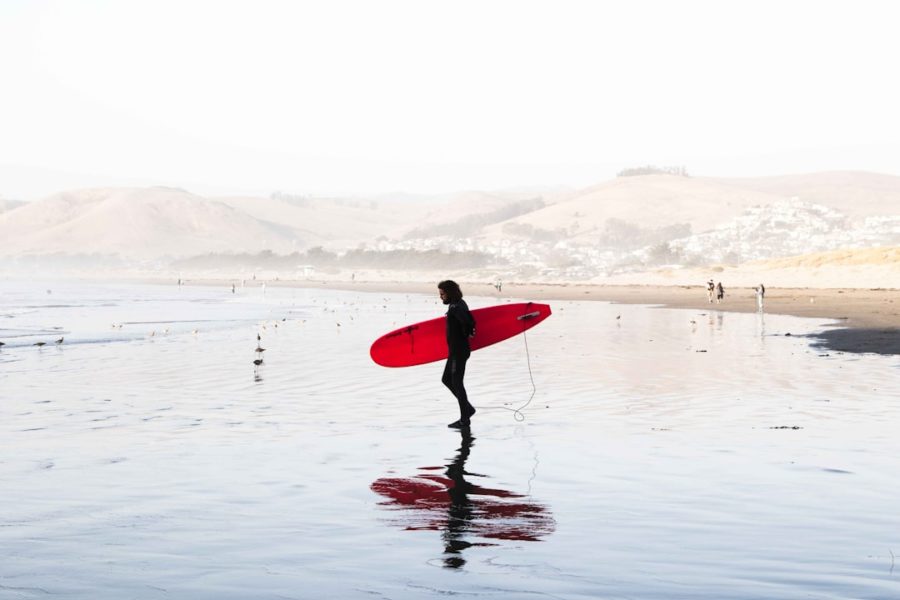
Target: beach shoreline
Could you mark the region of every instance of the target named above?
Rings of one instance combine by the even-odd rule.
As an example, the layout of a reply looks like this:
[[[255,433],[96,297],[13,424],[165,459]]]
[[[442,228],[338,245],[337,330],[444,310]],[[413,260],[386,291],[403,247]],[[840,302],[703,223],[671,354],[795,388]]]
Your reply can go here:
[[[900,354],[900,288],[781,288],[767,288],[764,304],[764,313],[819,319],[830,322],[824,325],[829,329],[814,343],[828,350],[843,352],[871,352],[881,354]],[[644,285],[628,284],[616,285],[568,283],[504,283],[501,292],[491,283],[459,279],[465,295],[500,298],[519,298],[538,301],[599,301],[623,304],[636,304],[703,311],[758,313],[755,291],[747,287],[726,288],[724,301],[709,303],[704,285]],[[436,294],[436,281],[406,281],[385,279],[380,280],[306,279],[267,279],[245,280],[243,285],[327,289],[373,293],[407,293]],[[241,286],[241,279],[207,278],[184,279],[184,284],[230,287],[234,284]],[[171,283],[171,280],[151,279],[149,283]]]
[[[491,284],[483,282],[469,282],[459,279],[465,295],[502,298],[519,298],[531,300],[602,301],[614,303],[655,305],[675,308],[750,313],[758,312],[754,289],[741,287],[728,288],[721,303],[708,301],[705,286],[663,285],[614,285],[567,283],[504,283],[500,292]],[[888,288],[770,288],[765,292],[764,313],[833,320],[839,326],[851,328],[885,328],[900,327],[900,289]],[[355,281],[316,279],[261,279],[245,282],[245,285],[327,289],[373,293],[408,293],[437,294],[437,281],[359,280]],[[229,287],[240,280],[209,278],[184,279],[185,284]],[[152,279],[148,283],[163,283],[162,279]]]

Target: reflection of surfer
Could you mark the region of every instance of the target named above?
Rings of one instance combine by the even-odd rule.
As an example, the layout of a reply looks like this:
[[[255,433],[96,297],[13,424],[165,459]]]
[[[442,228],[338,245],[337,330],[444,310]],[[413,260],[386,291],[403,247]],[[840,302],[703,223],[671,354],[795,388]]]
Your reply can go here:
[[[385,499],[380,504],[400,517],[394,522],[406,531],[440,531],[444,549],[443,563],[446,568],[459,569],[467,563],[462,554],[469,548],[496,545],[498,540],[537,542],[554,531],[555,523],[546,506],[529,500],[525,495],[502,489],[487,487],[471,482],[471,478],[487,479],[485,475],[466,471],[466,465],[474,440],[468,427],[460,429],[461,443],[453,460],[444,467],[423,467],[419,473],[411,477],[383,477],[372,483],[371,489]],[[443,474],[435,473],[443,468]]]
[[[465,565],[465,560],[462,556],[462,551],[473,545],[464,539],[474,515],[474,509],[473,504],[469,498],[469,493],[473,486],[465,480],[465,463],[469,455],[473,440],[470,429],[465,427],[460,430],[462,442],[457,454],[452,463],[447,465],[446,474],[453,484],[448,490],[450,501],[446,523],[442,536],[445,546],[444,566],[448,568],[460,568]]]
[[[446,337],[448,348],[448,356],[442,378],[443,383],[457,399],[460,411],[460,419],[450,424],[449,427],[459,428],[468,426],[471,417],[476,411],[468,400],[464,384],[465,367],[470,354],[469,338],[475,335],[475,321],[465,301],[459,285],[450,279],[438,283],[439,294],[442,301],[448,308],[446,315]]]

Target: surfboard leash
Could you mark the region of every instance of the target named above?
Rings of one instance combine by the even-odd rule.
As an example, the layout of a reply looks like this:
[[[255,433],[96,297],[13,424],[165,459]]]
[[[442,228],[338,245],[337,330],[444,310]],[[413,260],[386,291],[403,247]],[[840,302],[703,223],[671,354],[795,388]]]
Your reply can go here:
[[[527,401],[521,406],[513,410],[514,417],[516,421],[520,422],[526,420],[522,410],[529,406],[533,399],[536,393],[536,386],[534,381],[530,359],[530,353],[527,340],[527,331],[523,331],[523,337],[526,354],[526,358],[529,376],[532,387],[532,391]]]
[[[532,390],[531,394],[526,402],[517,408],[511,408],[504,406],[496,407],[513,413],[514,419],[518,422],[523,422],[526,418],[523,410],[530,405],[536,393],[536,385],[534,381],[530,358],[530,352],[527,340],[527,328],[524,327],[524,322],[528,319],[533,318],[540,313],[527,313],[517,318],[523,322],[523,329],[522,334],[525,348],[527,365],[530,381],[532,386]],[[533,304],[529,301],[528,305]]]

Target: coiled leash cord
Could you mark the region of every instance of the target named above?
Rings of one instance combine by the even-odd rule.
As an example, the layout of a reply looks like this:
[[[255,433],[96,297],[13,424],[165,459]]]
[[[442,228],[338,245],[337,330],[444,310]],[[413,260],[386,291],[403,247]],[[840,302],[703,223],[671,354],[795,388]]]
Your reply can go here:
[[[523,422],[526,418],[523,410],[530,405],[536,393],[536,386],[534,381],[530,358],[530,353],[527,340],[527,330],[524,326],[524,322],[539,315],[538,311],[524,314],[517,318],[523,321],[523,329],[522,333],[526,354],[526,358],[529,376],[532,387],[532,391],[527,401],[517,408],[511,408],[506,406],[486,407],[485,408],[501,409],[509,411],[513,413],[514,419],[518,422]]]

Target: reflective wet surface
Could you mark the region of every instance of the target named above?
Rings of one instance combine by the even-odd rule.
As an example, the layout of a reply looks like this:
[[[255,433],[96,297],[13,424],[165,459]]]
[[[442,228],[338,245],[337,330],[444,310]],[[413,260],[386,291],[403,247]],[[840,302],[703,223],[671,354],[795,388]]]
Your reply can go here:
[[[467,370],[467,387],[478,412],[469,431],[448,429],[456,404],[440,383],[441,363],[399,370],[379,367],[368,358],[369,343],[386,331],[442,313],[437,297],[280,289],[115,285],[4,282],[0,308],[0,522],[0,598],[255,598],[487,596],[520,598],[890,598],[900,594],[894,556],[900,553],[898,409],[900,365],[895,357],[824,352],[804,337],[827,324],[793,318],[551,301],[555,314],[528,334],[474,353]],[[470,307],[486,306],[498,300],[472,297]],[[512,413],[532,397],[520,422]]]

